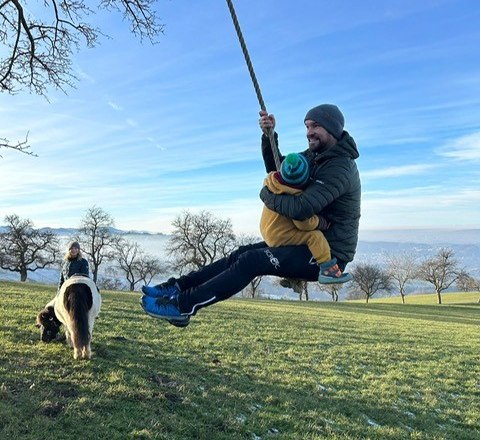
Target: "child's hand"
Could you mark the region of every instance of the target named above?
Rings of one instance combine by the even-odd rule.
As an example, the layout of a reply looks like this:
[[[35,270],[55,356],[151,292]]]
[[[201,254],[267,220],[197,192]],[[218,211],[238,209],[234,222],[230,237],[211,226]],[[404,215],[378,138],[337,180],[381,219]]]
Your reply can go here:
[[[328,230],[331,224],[331,222],[329,221],[324,217],[318,214],[319,224],[317,228],[317,229],[321,231]]]

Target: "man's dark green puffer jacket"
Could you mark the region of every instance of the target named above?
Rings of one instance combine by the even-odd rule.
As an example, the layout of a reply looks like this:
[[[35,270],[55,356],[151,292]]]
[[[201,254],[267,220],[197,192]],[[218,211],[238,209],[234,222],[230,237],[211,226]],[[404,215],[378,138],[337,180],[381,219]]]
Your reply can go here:
[[[261,190],[260,197],[267,207],[276,212],[294,220],[304,220],[315,214],[319,214],[332,223],[329,229],[323,232],[330,245],[332,255],[346,262],[353,261],[357,245],[360,214],[361,192],[361,185],[358,171],[355,161],[359,156],[355,142],[348,132],[344,131],[339,141],[325,152],[318,154],[313,153],[308,150],[302,153],[308,158],[311,167],[309,184],[300,195],[278,195],[271,193],[266,186]],[[268,137],[262,135],[262,152],[267,172],[275,171],[275,164]]]

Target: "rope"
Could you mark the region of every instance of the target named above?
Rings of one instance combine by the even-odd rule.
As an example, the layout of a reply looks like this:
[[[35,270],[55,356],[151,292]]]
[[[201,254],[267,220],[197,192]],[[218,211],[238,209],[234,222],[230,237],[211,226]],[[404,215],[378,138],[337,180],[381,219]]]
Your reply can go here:
[[[261,92],[253,67],[240,27],[232,1],[233,0],[226,0],[232,19],[244,56],[248,69],[257,97],[261,110],[266,112],[266,107]],[[274,130],[272,128],[268,130],[268,136],[275,161],[276,169],[279,170],[281,164],[280,157],[274,134]]]

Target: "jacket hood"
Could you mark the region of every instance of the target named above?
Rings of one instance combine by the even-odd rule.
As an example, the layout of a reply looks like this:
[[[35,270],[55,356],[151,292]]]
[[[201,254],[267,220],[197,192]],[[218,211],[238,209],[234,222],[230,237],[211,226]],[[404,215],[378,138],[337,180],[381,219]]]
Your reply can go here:
[[[267,186],[270,191],[276,194],[299,194],[302,190],[298,188],[283,184],[279,179],[281,179],[280,172],[270,172],[264,180],[264,185]]]

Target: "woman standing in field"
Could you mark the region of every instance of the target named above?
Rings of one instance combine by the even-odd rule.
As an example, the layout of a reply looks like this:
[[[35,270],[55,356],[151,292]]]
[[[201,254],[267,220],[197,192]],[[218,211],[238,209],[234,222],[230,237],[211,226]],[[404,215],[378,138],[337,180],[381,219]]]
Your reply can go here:
[[[64,282],[74,274],[80,274],[89,277],[89,270],[88,261],[84,258],[83,258],[79,243],[77,241],[73,241],[68,245],[67,252],[65,255],[60,275],[60,278],[58,286],[59,291]]]

